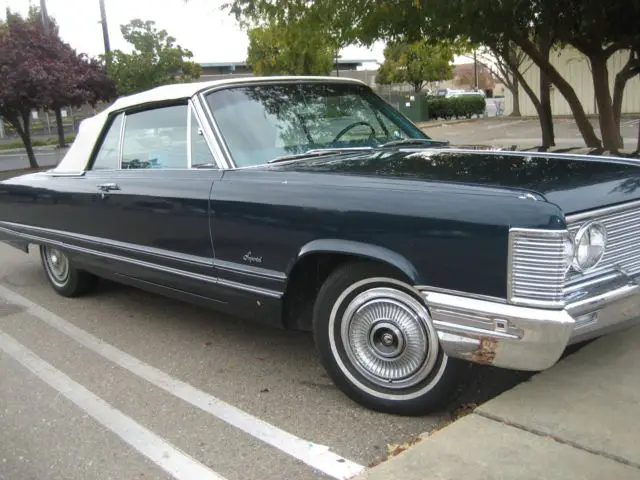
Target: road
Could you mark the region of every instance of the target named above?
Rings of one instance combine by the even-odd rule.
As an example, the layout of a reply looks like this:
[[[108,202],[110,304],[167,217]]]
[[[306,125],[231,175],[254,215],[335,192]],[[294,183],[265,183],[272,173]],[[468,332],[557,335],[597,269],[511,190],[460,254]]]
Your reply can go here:
[[[6,152],[0,151],[0,171],[7,171],[28,168],[29,164],[26,153],[23,150],[18,152],[14,151]],[[63,157],[66,149],[62,150],[50,148],[40,149],[35,151],[36,159],[40,166],[45,167],[55,166]]]
[[[418,418],[406,418],[375,413],[361,408],[338,391],[320,367],[310,335],[270,329],[120,285],[104,282],[96,294],[72,300],[57,296],[47,284],[36,251],[27,255],[0,243],[0,479],[154,479],[159,478],[248,480],[345,478],[386,455],[388,444],[402,443],[432,428],[449,414]],[[479,402],[493,397],[526,378],[526,374],[484,368],[477,384],[469,390],[467,401]]]
[[[424,131],[433,138],[443,140],[449,140],[452,144],[475,143],[510,146],[515,144],[521,146],[539,146],[542,138],[538,119],[514,119],[507,117],[497,117],[462,123],[445,124],[438,122],[429,125]],[[554,127],[557,145],[565,147],[583,147],[584,143],[576,125],[573,119],[559,119],[554,119]],[[638,134],[639,118],[623,118],[621,122],[621,132],[626,148],[632,151],[636,149]],[[596,132],[599,136],[599,125],[597,119],[590,119]]]

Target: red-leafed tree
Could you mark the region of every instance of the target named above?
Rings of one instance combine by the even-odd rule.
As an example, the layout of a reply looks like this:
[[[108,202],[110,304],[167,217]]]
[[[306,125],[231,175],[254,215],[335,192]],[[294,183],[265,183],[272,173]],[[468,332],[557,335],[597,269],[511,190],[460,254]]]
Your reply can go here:
[[[60,39],[55,29],[45,33],[43,26],[32,13],[26,19],[7,10],[7,20],[5,24],[0,25],[0,115],[12,125],[23,141],[31,168],[38,168],[32,146],[30,133],[31,111],[38,109],[50,109],[60,111],[61,106],[79,106],[86,103],[94,104],[101,100],[109,100],[115,96],[115,85],[107,76],[105,69],[94,60],[90,60],[84,55],[79,55],[67,44]],[[62,136],[64,144],[64,132],[59,132]]]

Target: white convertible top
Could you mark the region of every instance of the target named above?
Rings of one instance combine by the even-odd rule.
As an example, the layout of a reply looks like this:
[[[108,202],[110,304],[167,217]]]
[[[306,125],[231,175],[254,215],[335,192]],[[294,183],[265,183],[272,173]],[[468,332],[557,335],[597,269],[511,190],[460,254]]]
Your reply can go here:
[[[141,104],[190,98],[202,91],[213,87],[233,84],[271,81],[314,81],[341,82],[359,84],[365,84],[358,80],[345,77],[317,76],[271,76],[269,77],[241,77],[202,82],[181,83],[161,86],[131,95],[119,98],[107,108],[98,114],[84,120],[80,123],[78,132],[74,142],[61,161],[51,172],[63,174],[70,174],[83,172],[86,168],[90,155],[108,117],[111,112]]]

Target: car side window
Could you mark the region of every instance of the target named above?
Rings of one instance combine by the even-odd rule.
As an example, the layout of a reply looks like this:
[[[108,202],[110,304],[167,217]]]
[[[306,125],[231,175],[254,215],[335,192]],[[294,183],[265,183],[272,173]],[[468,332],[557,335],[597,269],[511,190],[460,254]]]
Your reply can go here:
[[[123,114],[121,113],[114,119],[109,128],[98,151],[92,167],[93,170],[113,170],[119,168],[119,144]]]
[[[188,106],[185,104],[151,109],[126,115],[122,152],[122,169],[157,168],[188,168],[187,131],[187,120]]]
[[[196,166],[194,165],[210,164],[215,162],[214,158],[204,137],[200,124],[194,111],[190,108],[190,136],[191,158],[191,165]]]

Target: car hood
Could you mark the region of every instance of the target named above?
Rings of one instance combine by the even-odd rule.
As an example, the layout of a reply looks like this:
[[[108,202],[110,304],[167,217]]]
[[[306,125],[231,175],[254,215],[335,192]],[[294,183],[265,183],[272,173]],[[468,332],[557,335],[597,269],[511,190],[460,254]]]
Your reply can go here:
[[[556,204],[567,214],[640,199],[640,161],[603,157],[503,151],[475,151],[457,152],[444,149],[414,150],[395,149],[391,151],[376,151],[343,156],[339,155],[306,159],[271,165],[267,168],[285,171],[308,172],[381,177],[451,183],[461,185],[488,186],[523,190],[542,196],[548,201]]]

